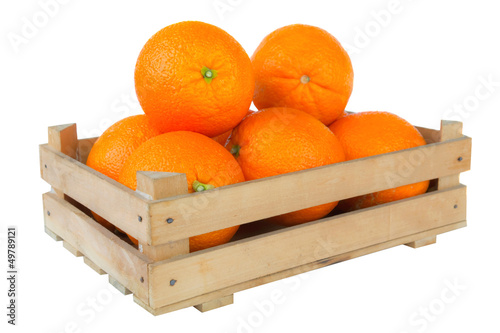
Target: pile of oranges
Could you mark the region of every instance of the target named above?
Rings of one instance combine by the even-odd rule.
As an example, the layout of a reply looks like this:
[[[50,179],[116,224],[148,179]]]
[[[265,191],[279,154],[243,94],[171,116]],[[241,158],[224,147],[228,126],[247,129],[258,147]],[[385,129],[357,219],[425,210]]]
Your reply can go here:
[[[283,27],[266,36],[250,58],[240,44],[222,29],[202,22],[186,21],[167,26],[151,37],[140,52],[135,69],[135,84],[137,96],[144,113],[120,120],[105,131],[94,144],[87,161],[88,166],[135,190],[137,170],[186,173],[188,192],[198,192],[232,184],[423,145],[425,141],[415,127],[396,115],[386,112],[363,112],[348,114],[344,111],[353,89],[353,70],[350,58],[337,39],[324,30],[313,26],[298,24]],[[322,205],[269,218],[269,222],[290,226],[317,220],[329,214],[338,205],[336,211],[349,211],[405,198],[427,192],[428,182],[422,182]],[[228,242],[238,230],[238,226],[190,237],[190,252],[196,251]],[[94,213],[96,220],[110,230],[117,229],[110,223]],[[258,111],[250,110],[252,101]],[[136,245],[138,241],[128,236]]]

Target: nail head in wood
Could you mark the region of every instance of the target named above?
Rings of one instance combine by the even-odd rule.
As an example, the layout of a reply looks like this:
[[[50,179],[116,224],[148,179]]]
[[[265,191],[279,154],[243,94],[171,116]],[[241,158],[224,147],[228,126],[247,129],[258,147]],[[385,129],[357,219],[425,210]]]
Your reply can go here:
[[[144,282],[144,278],[142,276],[140,279],[141,284],[142,283]]]
[[[454,206],[454,209],[458,208],[458,205],[456,203]]]
[[[50,211],[47,211],[47,215],[50,216],[51,215]]]
[[[175,279],[171,279],[173,280],[170,280],[170,286],[174,286],[177,281]]]
[[[165,221],[169,224],[173,223],[174,219],[173,218],[169,218]]]
[[[138,221],[141,222],[142,222],[142,217],[140,216],[138,216]]]
[[[460,157],[457,159],[459,162],[463,160],[463,159],[464,158]]]

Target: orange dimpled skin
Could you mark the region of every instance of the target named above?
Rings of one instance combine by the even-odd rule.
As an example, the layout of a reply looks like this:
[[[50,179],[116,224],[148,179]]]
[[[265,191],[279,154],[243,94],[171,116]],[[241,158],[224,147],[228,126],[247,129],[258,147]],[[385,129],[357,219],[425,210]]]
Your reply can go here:
[[[305,111],[318,119],[326,125],[330,124],[341,115],[347,104],[353,88],[353,70],[350,58],[337,39],[326,31],[317,27],[300,24],[295,24],[280,28],[265,37],[252,56],[252,64],[254,69],[256,85],[254,95],[254,104],[259,109],[273,107],[288,107]]]
[[[110,126],[98,139],[94,144],[87,159],[86,165],[103,174],[115,180],[118,180],[119,174],[126,160],[133,152],[137,148],[143,143],[161,133],[149,122],[147,115],[135,115],[123,119]],[[92,212],[95,219],[109,230],[114,230],[113,225],[97,214]]]
[[[363,112],[350,114],[339,119],[332,124],[330,128],[340,141],[343,147],[347,160],[351,160],[420,146],[427,144],[424,139],[417,129],[405,120],[394,114],[387,112],[376,112]],[[341,201],[339,205],[339,210],[344,211],[349,211],[372,206],[406,198],[425,193],[429,184],[429,180],[412,184],[377,192]]]
[[[145,171],[173,172],[186,174],[189,193],[196,192],[245,181],[241,168],[231,154],[215,141],[201,134],[185,131],[178,131],[163,134],[151,139],[136,150],[125,163],[119,178],[121,183],[134,190],[136,189],[136,171]],[[190,251],[192,252],[227,242],[236,232],[239,226],[232,227],[196,236],[190,238]]]
[[[233,128],[242,120],[251,105],[254,88],[254,78],[250,59],[245,51],[237,41],[222,29],[206,23],[194,21],[186,21],[167,26],[151,37],[144,46],[137,60],[135,71],[135,87],[139,102],[144,112],[154,120],[156,126],[163,132],[184,130],[197,132],[211,137],[219,135]]]
[[[248,116],[234,129],[226,147],[236,158],[242,169],[246,180],[252,180],[306,169],[344,161],[345,157],[340,143],[330,130],[318,120],[304,112],[288,108],[269,108],[257,112]],[[324,217],[338,204],[334,202],[281,215],[270,219],[274,222],[285,225],[293,225],[308,222]]]

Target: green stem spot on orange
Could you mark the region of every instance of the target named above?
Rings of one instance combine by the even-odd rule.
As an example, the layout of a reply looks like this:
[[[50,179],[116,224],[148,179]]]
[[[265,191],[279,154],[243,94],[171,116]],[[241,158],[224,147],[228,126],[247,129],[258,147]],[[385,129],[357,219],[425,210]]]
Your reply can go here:
[[[206,184],[202,183],[197,180],[195,180],[192,185],[193,190],[196,192],[201,192],[207,190],[209,190],[215,188],[215,186],[210,184]]]
[[[307,84],[310,81],[310,77],[306,75],[304,75],[300,78],[300,82],[303,84]]]
[[[201,73],[206,83],[211,83],[212,79],[216,78],[217,76],[217,71],[213,69],[209,69],[209,68],[205,66],[201,69]]]
[[[239,156],[239,152],[241,148],[239,145],[235,145],[231,148],[230,153],[236,158],[240,157]]]

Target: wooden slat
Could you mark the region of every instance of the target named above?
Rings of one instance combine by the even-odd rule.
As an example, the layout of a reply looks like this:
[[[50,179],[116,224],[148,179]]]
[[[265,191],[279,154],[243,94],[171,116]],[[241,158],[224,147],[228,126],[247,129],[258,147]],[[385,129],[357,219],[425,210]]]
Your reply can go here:
[[[150,262],[148,258],[129,245],[124,242],[118,237],[99,224],[67,202],[58,197],[53,193],[46,193],[43,195],[44,211],[50,211],[50,216],[45,212],[45,225],[56,234],[70,244],[99,267],[111,275],[130,290],[139,298],[147,302],[148,296],[148,266]]]
[[[188,190],[187,180],[185,174],[165,172],[137,171],[137,191],[143,194],[150,199],[156,200],[178,195],[187,194]],[[174,257],[181,254],[185,254],[189,253],[189,239],[187,238],[156,246],[151,246],[146,243],[139,241],[139,250],[147,256],[153,261],[158,261]],[[165,218],[163,223],[168,224],[167,218]],[[175,224],[175,221],[170,222]]]
[[[158,308],[152,308],[144,303],[140,300],[134,297],[134,301],[154,315],[159,315],[185,308],[204,302],[210,301],[211,299],[223,297],[237,292],[255,287],[316,269],[331,265],[362,256],[418,240],[436,236],[437,235],[461,228],[466,227],[466,221],[454,223],[441,227],[432,229],[419,233],[392,240],[327,258],[315,261],[311,263],[303,265],[247,281],[234,285],[212,292],[201,295],[173,304]]]
[[[465,220],[465,186],[459,186],[451,189],[429,193],[415,197],[379,206],[348,213],[254,237],[221,246],[155,263],[150,265],[150,296],[149,305],[153,308],[158,308],[253,279],[347,252]],[[176,280],[175,286],[170,286],[168,280]]]
[[[77,130],[75,122],[70,124],[60,125],[56,126],[52,126],[48,128],[48,146],[52,147],[55,150],[72,158],[75,158],[78,144],[77,139]],[[53,191],[61,198],[68,200],[69,199],[61,189],[55,186],[52,186]],[[47,168],[47,165],[41,163],[40,166],[41,170],[41,174],[43,174],[44,168]]]
[[[441,134],[440,130],[431,129],[423,127],[415,126],[420,133],[424,138],[427,144],[433,143],[440,142]]]
[[[84,257],[84,263],[91,268],[100,275],[104,275],[107,273],[103,270],[88,258],[86,257]]]
[[[53,239],[57,242],[62,241],[63,239],[57,235],[55,233],[45,226],[44,229],[46,233],[47,234]]]
[[[349,161],[326,166],[232,185],[203,192],[152,202],[150,206],[151,221],[152,245],[157,245],[232,226],[242,224],[309,207],[394,187],[463,172],[470,169],[470,138],[464,136],[447,142],[430,144],[420,147]],[[165,225],[164,221],[167,216],[175,219],[175,223]],[[457,154],[463,157],[460,163],[456,158]]]
[[[48,128],[48,145],[52,147],[56,150],[72,158],[76,158],[76,154],[78,145],[76,125],[74,122],[70,124],[60,125],[56,126],[52,126]]]
[[[205,312],[209,311],[228,305],[233,304],[234,300],[234,296],[235,295],[231,294],[229,295],[211,300],[194,306],[195,308],[201,312]]]
[[[71,244],[65,240],[63,240],[63,246],[65,249],[76,257],[82,257],[83,255],[80,251]]]
[[[109,274],[108,282],[114,287],[121,293],[124,295],[128,295],[132,293],[132,292],[123,285],[117,280],[110,275]],[[136,298],[137,298],[137,296],[133,296]]]
[[[436,236],[432,236],[430,237],[413,241],[407,244],[404,245],[406,245],[413,248],[418,248],[429,245],[434,244],[435,244],[437,240]]]
[[[92,210],[124,231],[149,244],[150,240],[148,201],[139,194],[123,185],[68,156],[57,151],[47,145],[40,145],[40,153],[42,178],[55,188],[59,189],[83,205]],[[137,221],[140,215],[142,222]]]
[[[76,158],[80,163],[86,164],[87,159],[90,152],[95,142],[97,141],[98,137],[96,137],[92,138],[82,139],[78,140],[78,148]]]
[[[462,137],[462,123],[457,121],[452,121],[442,120],[441,122],[440,141],[443,142],[451,140]],[[438,180],[438,189],[443,189],[452,187],[457,186],[460,182],[459,180],[460,174],[458,171],[457,173],[441,177]],[[458,153],[453,156],[460,163],[464,161],[459,159],[463,157]]]

